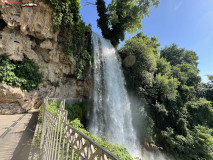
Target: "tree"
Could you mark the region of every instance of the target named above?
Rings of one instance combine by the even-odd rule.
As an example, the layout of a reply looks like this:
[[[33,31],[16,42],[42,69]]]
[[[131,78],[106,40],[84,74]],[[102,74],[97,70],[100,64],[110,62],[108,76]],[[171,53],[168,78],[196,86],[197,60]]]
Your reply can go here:
[[[144,93],[141,89],[145,91],[149,86],[152,86],[153,82],[154,71],[156,70],[156,61],[154,52],[155,48],[155,46],[157,46],[160,44],[156,41],[157,40],[153,41],[148,37],[147,36],[140,33],[132,38],[132,39],[126,41],[125,45],[119,51],[120,56],[123,60],[123,65],[125,69],[124,69],[127,80],[134,83],[129,83],[132,85],[131,89],[136,90],[139,92],[136,94],[140,94],[140,91]]]
[[[195,97],[195,90],[196,90],[201,79],[198,75],[199,71],[198,67],[197,69],[198,61],[197,63],[198,58],[195,52],[193,51],[187,50],[183,48],[178,48],[177,44],[172,44],[172,45],[161,50],[160,55],[160,57],[166,59],[172,67],[171,69],[172,71],[172,75],[175,79],[176,77],[180,83],[179,87],[178,87],[180,98],[180,105],[182,102],[182,107],[190,98]]]
[[[160,57],[162,57],[166,59],[172,66],[174,66],[178,64],[186,64],[190,65],[194,67],[197,67],[198,63],[198,61],[197,63],[198,58],[195,52],[194,51],[186,50],[183,48],[177,48],[179,47],[175,44],[172,44],[172,45],[168,47],[168,46],[161,50],[160,55]]]
[[[160,45],[155,37],[150,38],[140,33],[128,40],[127,40],[125,44],[119,51],[119,53],[123,61],[124,72],[127,82],[128,90],[134,92],[142,99],[145,97],[150,105],[145,107],[145,111],[150,119],[154,122],[155,130],[160,130],[167,127],[170,121],[167,121],[168,114],[168,110],[164,104],[165,100],[175,101],[178,95],[177,88],[179,83],[177,79],[172,77],[171,67],[170,63],[169,65],[164,58],[160,58],[158,54],[160,50],[158,48]],[[161,121],[158,120],[161,119]]]
[[[144,17],[149,16],[149,8],[152,6],[158,7],[160,0],[112,0],[112,1],[107,8],[104,0],[97,0],[96,3],[99,19],[97,20],[98,26],[102,31],[102,36],[110,40],[112,44],[113,44],[116,48],[119,43],[119,40],[123,41],[125,37],[125,32],[129,33],[131,34],[135,32],[139,29],[142,29],[142,25],[141,22]]]
[[[190,101],[185,104],[186,110],[187,108],[188,115],[189,127],[193,128],[195,124],[196,125],[200,125],[207,126],[209,125],[209,122],[213,122],[213,109],[212,102],[204,99],[201,99],[197,101]]]
[[[212,160],[213,158],[213,130],[207,127],[198,125],[194,127],[194,129],[188,131],[186,136],[180,135],[177,134],[173,129],[169,128],[168,127],[166,131],[162,131],[161,141],[165,149],[174,155],[177,159],[186,160]]]
[[[207,99],[208,100],[213,102],[213,75],[208,75],[209,82],[200,84],[199,88],[198,89],[198,90],[200,97],[203,97]]]
[[[207,84],[206,98],[209,100],[213,102],[213,75],[209,75],[208,77],[209,81]]]
[[[137,128],[148,129],[146,134],[139,132],[142,143],[146,145],[146,143],[153,143],[164,148],[168,152],[172,154],[175,158],[183,160],[195,160],[204,159],[209,160],[213,158],[213,130],[211,129],[213,126],[213,109],[212,102],[203,98],[199,98],[196,92],[200,82],[199,71],[197,67],[198,63],[198,58],[195,52],[187,50],[183,48],[179,48],[174,44],[159,51],[158,48],[160,45],[155,37],[150,38],[140,33],[128,40],[127,40],[124,46],[118,51],[122,59],[124,73],[126,77],[128,90],[137,94],[139,100],[141,104],[136,106],[140,109],[138,112],[142,118],[141,126],[137,126]],[[202,86],[205,91],[212,91],[213,85],[213,76],[209,76],[210,81]],[[211,95],[204,94],[203,97],[210,98]]]

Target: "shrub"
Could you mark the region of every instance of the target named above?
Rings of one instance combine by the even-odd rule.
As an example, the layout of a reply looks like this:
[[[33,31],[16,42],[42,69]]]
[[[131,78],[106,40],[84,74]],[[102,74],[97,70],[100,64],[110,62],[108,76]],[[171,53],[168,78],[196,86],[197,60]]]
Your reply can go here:
[[[83,118],[86,112],[87,104],[86,102],[80,102],[82,103],[72,104],[65,104],[65,108],[68,112],[68,119],[71,121],[77,118],[82,121],[83,121]],[[60,106],[60,103],[55,99],[54,99],[48,104],[47,105],[47,110],[48,110],[55,115],[57,115],[57,110]]]
[[[121,146],[118,144],[113,144],[107,141],[106,138],[103,137],[103,139],[99,138],[98,138],[95,136],[91,134],[86,130],[85,130],[83,125],[81,123],[79,119],[76,119],[74,120],[70,122],[69,121],[70,125],[71,125],[82,133],[84,134],[97,143],[105,148],[118,157],[123,160],[133,160],[132,156],[129,154],[125,147]]]
[[[26,58],[23,59],[23,61],[17,61],[9,60],[9,58],[5,55],[0,55],[0,82],[3,83],[7,84],[11,86],[20,87],[24,90],[30,91],[31,90],[38,88],[39,83],[43,82],[42,81],[42,75],[43,74],[39,73],[39,69],[38,65],[33,62],[33,61]]]
[[[71,121],[77,118],[82,122],[85,116],[86,111],[87,107],[87,103],[83,102],[82,103],[74,104],[66,104],[65,107],[68,112],[68,119]]]

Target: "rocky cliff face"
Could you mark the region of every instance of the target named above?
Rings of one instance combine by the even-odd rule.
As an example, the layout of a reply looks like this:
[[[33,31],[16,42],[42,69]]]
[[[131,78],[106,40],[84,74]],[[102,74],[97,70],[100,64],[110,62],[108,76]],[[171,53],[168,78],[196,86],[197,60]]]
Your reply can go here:
[[[75,59],[68,57],[63,53],[63,47],[57,43],[58,33],[53,33],[52,14],[52,9],[46,4],[44,2],[35,0],[34,3],[38,3],[38,6],[34,8],[30,7],[21,7],[21,5],[13,4],[5,4],[0,6],[0,54],[7,54],[11,60],[21,61],[25,57],[30,59],[39,65],[41,74],[43,72],[43,83],[39,85],[38,90],[31,91],[30,93],[25,93],[18,88],[11,87],[6,85],[0,85],[0,114],[4,114],[21,113],[29,110],[33,107],[38,107],[42,99],[46,96],[53,97],[66,98],[70,102],[80,101],[83,99],[87,99],[89,94],[88,79],[81,81],[76,81],[74,74]],[[15,0],[10,0],[6,2],[15,2]],[[5,0],[0,0],[1,5]],[[30,105],[26,105],[30,102],[34,103]]]

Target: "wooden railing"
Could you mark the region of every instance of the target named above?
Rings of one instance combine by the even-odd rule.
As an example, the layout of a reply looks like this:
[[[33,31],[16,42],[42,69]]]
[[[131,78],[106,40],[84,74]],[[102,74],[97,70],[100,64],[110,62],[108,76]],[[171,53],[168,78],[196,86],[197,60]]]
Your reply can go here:
[[[42,134],[40,146],[42,150],[42,160],[69,160],[67,159],[75,160],[120,160],[120,159],[104,148],[95,142],[85,135],[83,134],[67,123],[67,112],[65,109],[65,100],[61,101],[59,109],[57,111],[57,116],[54,115],[45,108],[51,99],[47,97],[44,100],[43,111]]]

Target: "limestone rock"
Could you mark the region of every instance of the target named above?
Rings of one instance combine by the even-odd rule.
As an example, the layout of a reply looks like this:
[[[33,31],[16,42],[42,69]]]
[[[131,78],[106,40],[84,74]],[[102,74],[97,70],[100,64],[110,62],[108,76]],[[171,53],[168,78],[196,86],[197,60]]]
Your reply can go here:
[[[64,54],[62,53],[60,53],[54,50],[53,50],[49,52],[49,57],[52,62],[59,63],[59,58],[60,54]]]
[[[41,1],[37,1],[34,3],[37,3],[39,7],[36,7],[32,9],[31,7],[23,7],[20,14],[20,26],[21,30],[24,34],[28,34],[36,37],[37,38],[42,39],[53,38],[52,14],[52,10],[48,5]]]
[[[18,27],[20,24],[21,19],[20,14],[22,9],[20,5],[13,5],[3,4],[5,5],[0,5],[2,6],[0,10],[2,14],[2,17],[7,24],[8,27],[13,29],[14,28]],[[1,4],[5,2],[5,0],[0,0],[0,2]],[[7,2],[12,2],[12,0],[8,0]]]
[[[23,92],[20,88],[11,87],[4,84],[0,84],[0,114],[9,114],[22,113],[27,111],[34,107],[38,107],[44,97],[48,96],[51,97],[65,98],[68,102],[72,103],[81,101],[84,99],[88,99],[89,95],[89,80],[79,81],[74,77],[74,70],[76,62],[74,58],[68,56],[64,53],[63,46],[58,44],[58,35],[59,31],[53,34],[53,27],[52,20],[53,12],[49,5],[43,2],[45,0],[35,0],[34,3],[37,3],[39,7],[32,8],[28,7],[22,7],[19,5],[6,5],[0,6],[0,54],[7,54],[10,60],[22,61],[24,57],[32,60],[39,66],[39,70],[43,75],[43,82],[39,85],[38,89],[28,93]],[[28,0],[23,0],[22,3],[28,3]],[[7,0],[8,2],[12,2],[15,0]],[[5,0],[0,0],[1,4]]]
[[[52,45],[51,41],[47,39],[48,40],[46,40],[40,44],[40,47],[44,49],[52,49],[53,46]]]
[[[1,34],[2,38],[1,43],[0,41],[2,48],[2,52],[0,52],[0,54],[7,54],[11,60],[21,61],[24,57],[24,55],[28,58],[34,60],[34,61],[38,61],[38,58],[34,51],[31,48],[32,42],[31,42],[29,37],[21,34],[21,33],[15,30],[11,29],[10,29],[6,27]]]
[[[36,102],[38,98],[38,93],[36,92],[27,93],[23,93],[21,89],[19,88],[9,86],[5,84],[0,84],[0,114],[7,114],[22,113],[27,111],[34,107]]]

